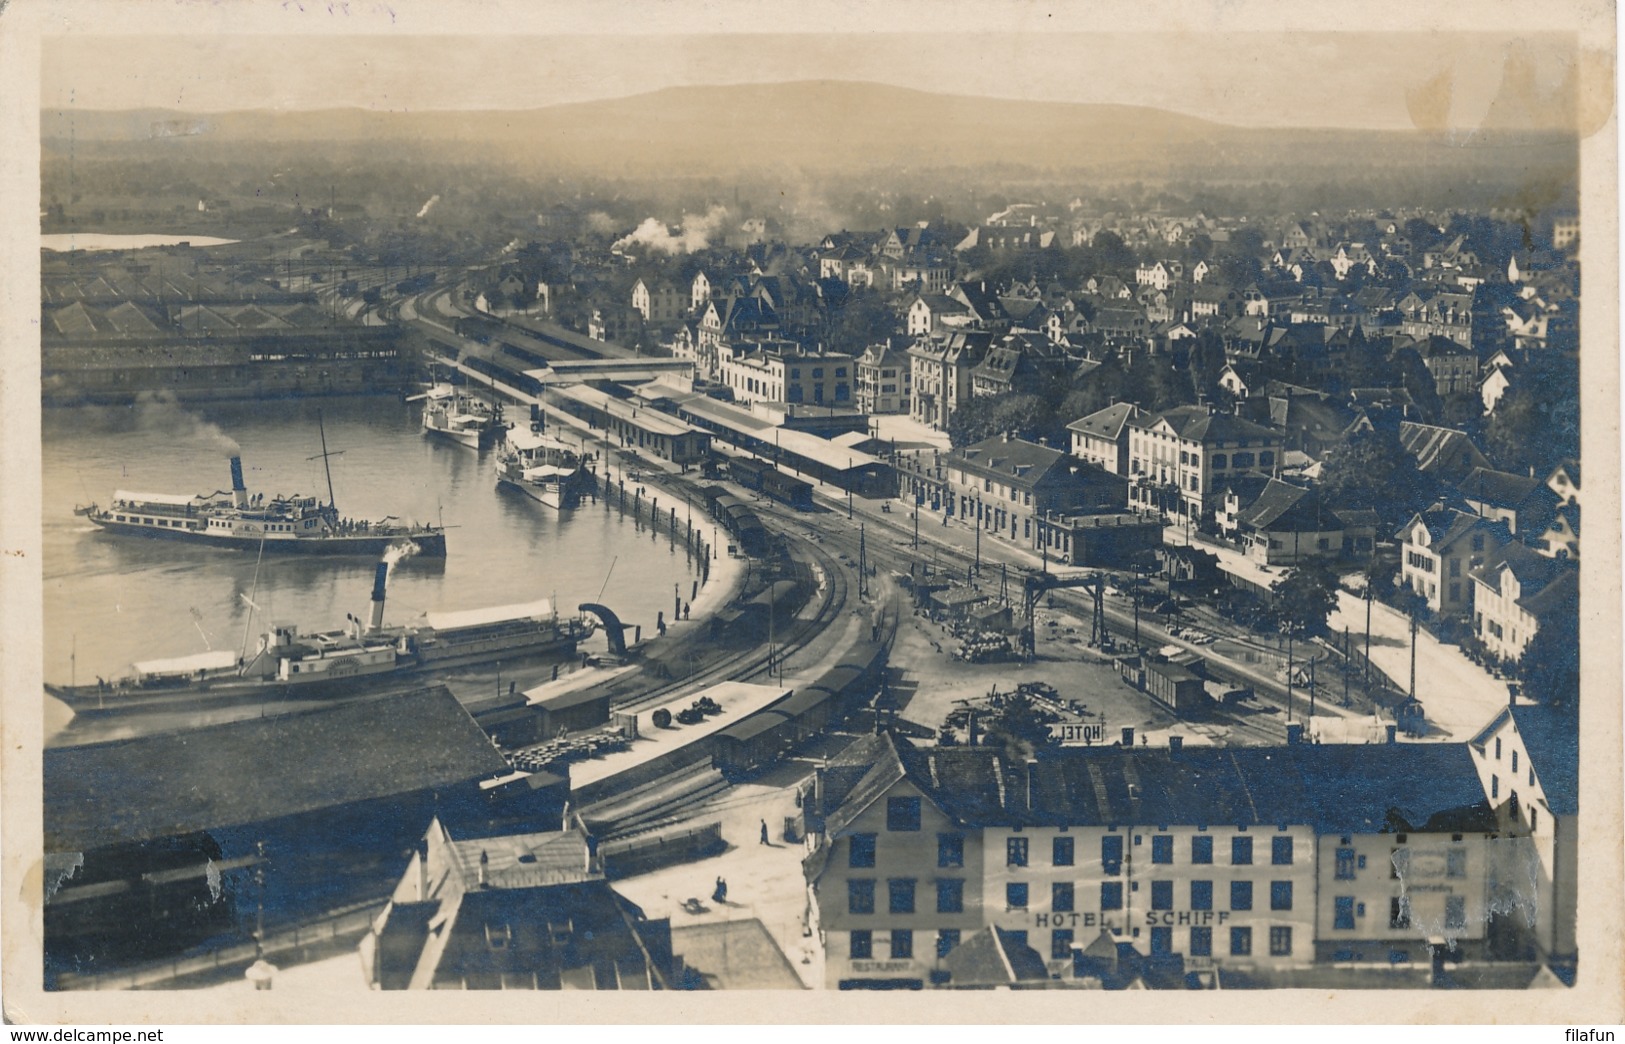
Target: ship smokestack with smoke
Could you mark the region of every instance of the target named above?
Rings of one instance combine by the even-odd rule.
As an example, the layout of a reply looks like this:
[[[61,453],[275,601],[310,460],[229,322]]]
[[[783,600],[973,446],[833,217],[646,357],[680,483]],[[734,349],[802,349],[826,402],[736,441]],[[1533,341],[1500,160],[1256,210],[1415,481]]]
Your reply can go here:
[[[244,481],[241,460],[240,456],[232,455],[230,459],[230,469],[234,504],[238,508],[246,508],[248,503],[246,488]]]
[[[382,628],[386,592],[391,563],[382,560],[376,566],[370,616],[368,627],[368,632],[375,632]]]

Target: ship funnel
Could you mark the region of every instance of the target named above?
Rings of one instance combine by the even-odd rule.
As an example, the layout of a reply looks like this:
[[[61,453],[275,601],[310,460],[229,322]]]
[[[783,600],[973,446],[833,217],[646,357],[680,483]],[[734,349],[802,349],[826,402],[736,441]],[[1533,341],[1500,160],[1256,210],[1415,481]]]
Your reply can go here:
[[[386,562],[379,562],[376,567],[375,580],[372,596],[371,614],[368,631],[377,631],[382,627],[386,588],[390,565]]]
[[[233,455],[230,459],[230,465],[234,503],[239,508],[247,507],[247,496],[240,456]]]

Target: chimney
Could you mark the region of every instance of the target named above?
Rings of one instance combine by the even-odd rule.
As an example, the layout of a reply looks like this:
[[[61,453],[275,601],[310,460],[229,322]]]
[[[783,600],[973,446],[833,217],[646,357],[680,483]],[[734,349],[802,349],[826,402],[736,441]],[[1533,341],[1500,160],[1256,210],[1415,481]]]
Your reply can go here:
[[[1029,812],[1034,811],[1037,799],[1038,779],[1038,763],[1036,758],[1029,756],[1025,761],[1026,775],[1026,807]]]
[[[379,562],[376,567],[370,619],[368,627],[368,632],[377,631],[382,627],[385,596],[389,571],[389,563]]]
[[[247,496],[244,481],[240,456],[233,455],[230,459],[230,468],[234,501],[236,507],[244,509],[247,505]]]
[[[429,871],[427,863],[429,846],[427,837],[419,839],[417,847],[418,881],[418,900],[423,901],[429,900]]]
[[[1134,746],[1135,732],[1134,727],[1124,727],[1121,731],[1121,745],[1126,748],[1130,748]]]
[[[1168,747],[1171,759],[1178,760],[1182,753],[1182,745],[1183,737],[1176,735],[1170,735],[1168,742]]]
[[[1302,742],[1303,724],[1296,722],[1286,724],[1286,741],[1288,745],[1296,745]]]
[[[488,884],[488,866],[489,860],[487,851],[482,849],[480,855],[478,870],[478,887],[485,888]]]

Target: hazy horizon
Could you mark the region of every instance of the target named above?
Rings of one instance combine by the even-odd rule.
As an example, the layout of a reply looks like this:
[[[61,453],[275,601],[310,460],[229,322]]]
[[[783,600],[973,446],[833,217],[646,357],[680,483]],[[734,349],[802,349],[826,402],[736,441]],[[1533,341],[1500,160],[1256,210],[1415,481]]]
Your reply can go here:
[[[642,96],[671,88],[793,84],[822,81],[901,88],[930,94],[1025,102],[1053,102],[1150,108],[1232,127],[1348,130],[1469,129],[1491,122],[1520,129],[1562,129],[1573,124],[1577,47],[1573,34],[1275,33],[805,34],[523,37],[235,36],[139,36],[53,36],[42,39],[41,110],[118,111],[160,109],[199,115],[248,111],[517,112]]]

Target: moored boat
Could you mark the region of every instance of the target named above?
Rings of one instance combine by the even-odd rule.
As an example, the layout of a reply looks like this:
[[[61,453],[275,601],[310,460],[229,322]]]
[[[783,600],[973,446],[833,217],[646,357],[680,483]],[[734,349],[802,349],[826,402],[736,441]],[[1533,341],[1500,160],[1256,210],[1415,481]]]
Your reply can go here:
[[[560,620],[550,600],[426,615],[412,625],[383,625],[384,596],[389,565],[378,564],[369,619],[351,616],[345,629],[304,633],[291,626],[273,626],[263,635],[252,655],[240,656],[228,649],[135,663],[127,678],[81,685],[45,684],[46,691],[82,715],[211,707],[263,700],[326,698],[363,692],[399,678],[433,669],[554,654],[568,654],[595,629],[588,618]]]
[[[513,489],[557,510],[567,510],[578,506],[582,497],[594,488],[596,480],[574,448],[555,436],[533,428],[515,430],[509,434],[506,446],[496,460],[495,469],[499,487]]]
[[[449,384],[437,384],[426,394],[422,422],[425,434],[438,436],[477,450],[502,440],[511,425],[504,419],[501,404],[492,405]]]

